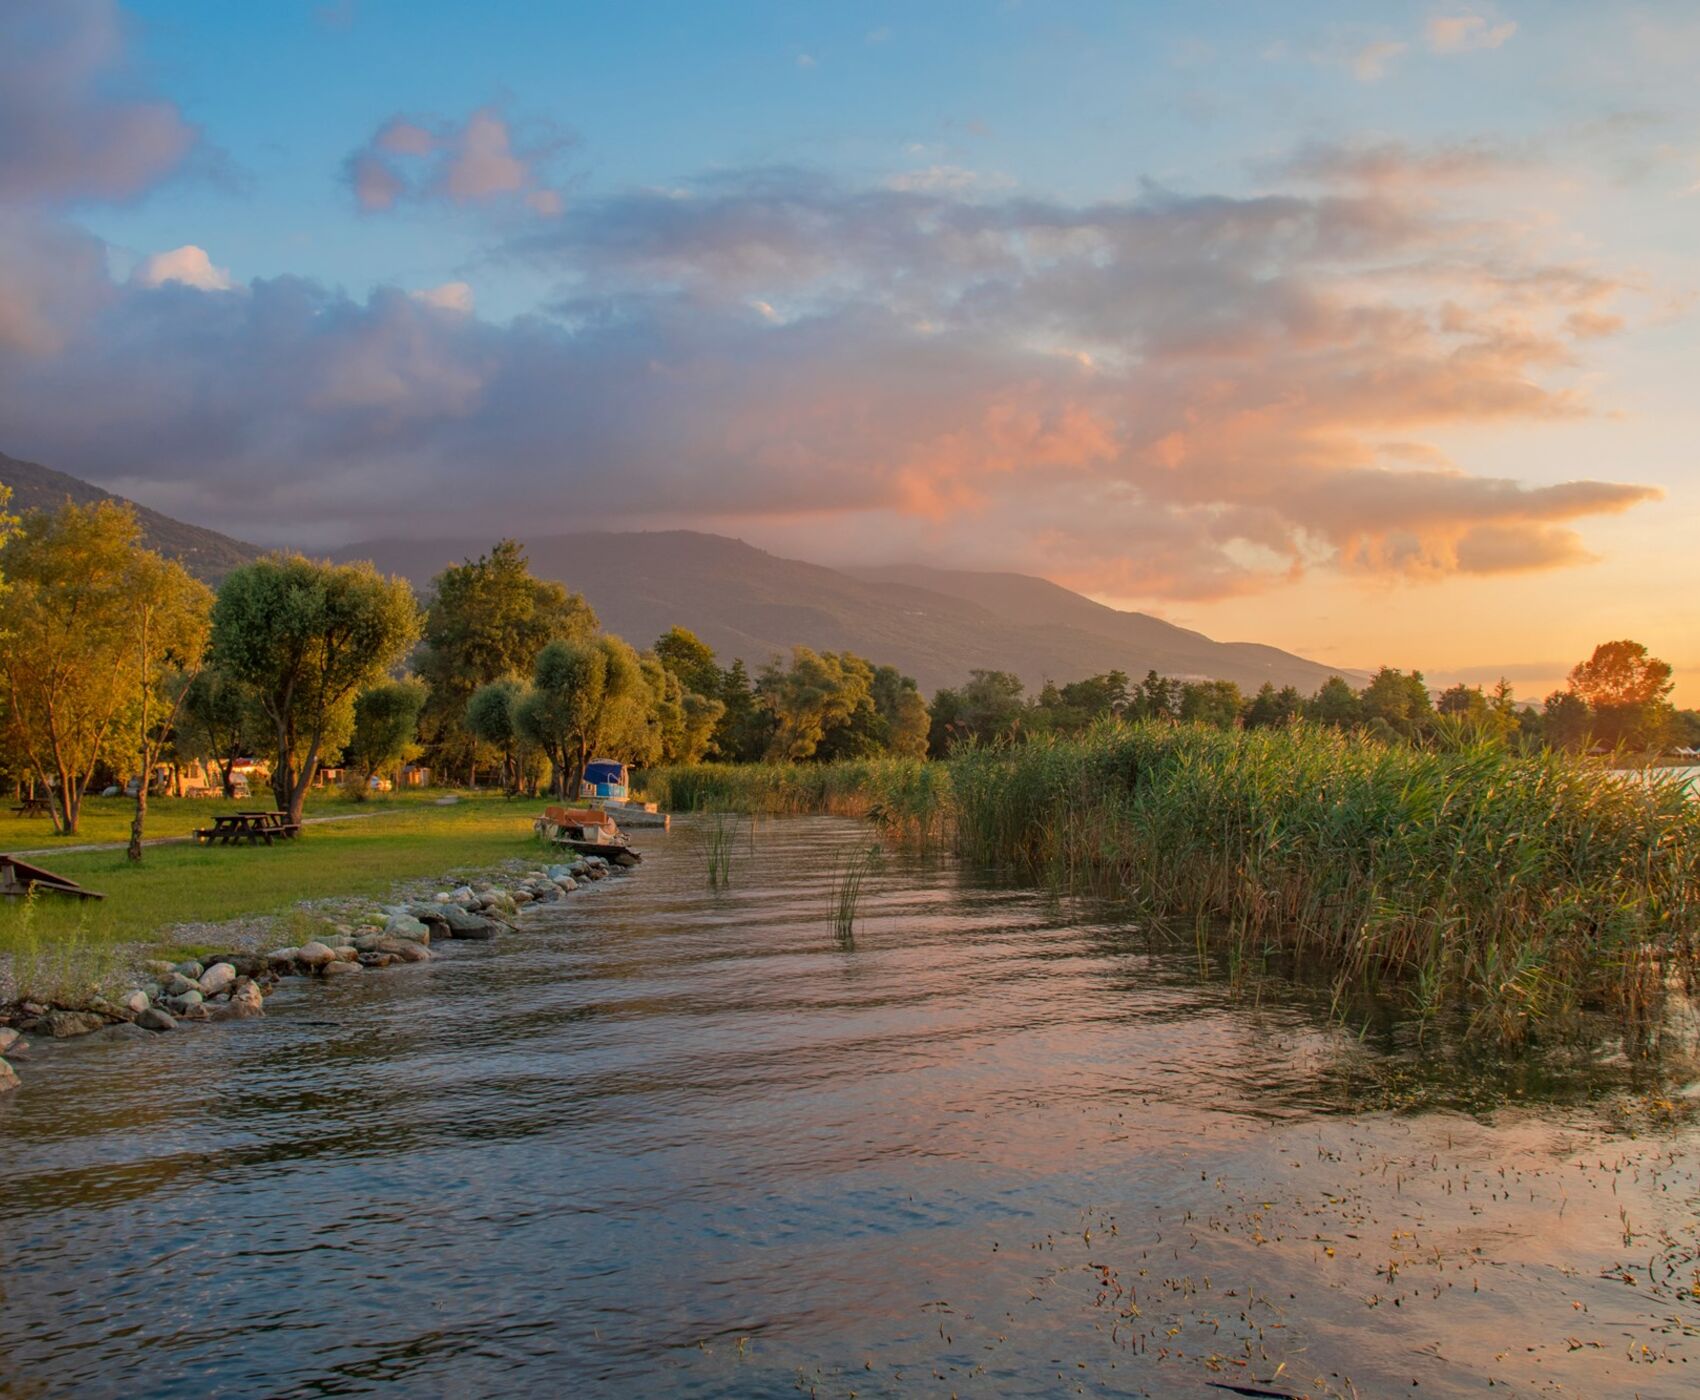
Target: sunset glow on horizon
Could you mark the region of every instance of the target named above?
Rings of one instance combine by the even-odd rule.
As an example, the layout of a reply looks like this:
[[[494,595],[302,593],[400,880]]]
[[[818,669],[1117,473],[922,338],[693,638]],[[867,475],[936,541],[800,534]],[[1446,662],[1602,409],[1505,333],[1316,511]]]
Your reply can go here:
[[[1678,705],[1700,704],[1697,319],[1700,230],[1700,13],[1688,6],[1344,5],[1131,7],[1110,3],[691,7],[614,12],[349,1],[265,7],[77,0],[0,6],[0,451],[83,477],[155,509],[261,543],[327,549],[378,536],[694,527],[823,564],[924,564],[1038,574],[1117,607],[1149,611],[1220,639],[1264,642],[1343,668],[1422,667],[1433,681],[1507,679],[1537,700],[1600,641],[1634,636],[1676,666]]]

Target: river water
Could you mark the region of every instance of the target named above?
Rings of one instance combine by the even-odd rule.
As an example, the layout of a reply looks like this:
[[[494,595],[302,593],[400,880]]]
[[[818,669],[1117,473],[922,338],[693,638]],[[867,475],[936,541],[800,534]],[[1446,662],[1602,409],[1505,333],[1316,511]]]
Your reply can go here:
[[[453,945],[435,963],[326,985],[285,984],[262,1021],[198,1029],[136,1045],[65,1044],[40,1051],[0,1110],[0,1395],[283,1395],[1216,1395],[1223,1384],[1290,1394],[1521,1394],[1690,1396],[1700,1391],[1699,1131],[1607,1055],[1587,1066],[1473,1064],[1415,1047],[1392,1019],[1340,1029],[1321,990],[1272,978],[1236,989],[1195,948],[1144,933],[1111,903],[1001,887],[938,859],[893,853],[868,884],[853,939],[834,935],[830,907],[835,866],[868,835],[848,821],[765,822],[740,840],[728,889],[708,888],[703,832],[645,833],[646,865],[529,915],[494,945]]]

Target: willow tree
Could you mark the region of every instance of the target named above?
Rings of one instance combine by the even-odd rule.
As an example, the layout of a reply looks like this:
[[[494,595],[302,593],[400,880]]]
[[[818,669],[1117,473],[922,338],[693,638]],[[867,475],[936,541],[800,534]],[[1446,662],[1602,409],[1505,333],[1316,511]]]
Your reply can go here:
[[[202,666],[210,625],[211,591],[178,564],[145,550],[134,550],[128,571],[127,639],[135,670],[137,756],[139,772],[127,857],[134,862],[142,860],[143,838],[151,778],[190,688]]]
[[[65,835],[77,832],[84,795],[99,761],[130,750],[129,736],[152,727],[158,712],[144,713],[176,651],[198,651],[194,641],[195,587],[182,570],[141,547],[139,526],[130,507],[104,500],[86,507],[70,503],[53,512],[30,511],[0,557],[7,585],[0,595],[0,675],[6,691],[8,728],[34,776],[50,794],[55,830]]]
[[[654,699],[635,651],[619,637],[603,635],[586,642],[552,642],[539,652],[533,667],[531,686],[515,707],[515,719],[521,734],[536,744],[550,761],[556,797],[567,798],[577,794],[587,762],[595,748],[619,742],[640,732]]]
[[[352,728],[354,696],[382,679],[404,657],[420,633],[419,611],[406,581],[382,576],[368,563],[336,565],[280,553],[238,568],[225,579],[214,606],[210,659],[224,673],[248,687],[271,724],[274,743],[273,789],[278,809],[298,824],[322,753],[339,732],[344,735]]]

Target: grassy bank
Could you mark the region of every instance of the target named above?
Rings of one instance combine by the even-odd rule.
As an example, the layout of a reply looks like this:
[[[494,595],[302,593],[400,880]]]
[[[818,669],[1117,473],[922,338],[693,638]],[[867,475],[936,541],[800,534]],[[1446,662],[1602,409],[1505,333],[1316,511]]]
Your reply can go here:
[[[537,849],[530,830],[531,806],[494,797],[471,797],[444,808],[410,795],[359,803],[336,799],[309,805],[309,816],[346,816],[352,819],[308,826],[297,840],[268,847],[171,845],[148,848],[143,864],[133,867],[121,851],[71,852],[37,860],[108,896],[96,903],[46,896],[30,901],[8,901],[0,911],[0,984],[23,972],[22,981],[74,983],[121,973],[138,946],[171,946],[170,926],[288,913],[300,901],[340,895],[381,895],[400,879],[439,876],[452,869],[490,866]],[[217,804],[194,802],[192,825],[203,825]],[[89,828],[97,830],[108,814],[91,811]]]
[[[1491,746],[1442,753],[1380,744],[1324,730],[1230,732],[1164,725],[1110,725],[1078,739],[966,753],[908,785],[928,791],[965,859],[1067,886],[1115,889],[1152,914],[1227,935],[1232,956],[1252,961],[1276,953],[1319,960],[1346,985],[1385,984],[1426,1015],[1462,1015],[1474,1034],[1509,1042],[1573,1029],[1591,1011],[1610,1011],[1637,1045],[1650,1042],[1675,985],[1691,986],[1700,963],[1700,807],[1669,782],[1626,783],[1565,755],[1522,757]],[[865,812],[884,801],[880,765],[844,765],[842,770],[713,770],[700,789],[743,809],[780,793],[785,804],[758,810],[857,811],[852,788],[866,776]],[[690,774],[674,774],[668,790],[690,790]]]

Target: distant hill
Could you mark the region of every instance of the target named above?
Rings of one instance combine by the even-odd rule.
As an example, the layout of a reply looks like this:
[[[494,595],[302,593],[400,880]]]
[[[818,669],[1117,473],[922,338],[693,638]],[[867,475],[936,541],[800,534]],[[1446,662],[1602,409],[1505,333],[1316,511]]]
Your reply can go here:
[[[1019,574],[945,570],[916,566],[842,571],[780,557],[731,538],[689,531],[542,535],[525,542],[534,571],[584,593],[608,628],[645,647],[672,625],[688,626],[728,661],[740,656],[752,670],[798,643],[822,650],[849,650],[912,675],[926,693],[963,683],[973,669],[1014,671],[1031,689],[1120,668],[1136,680],[1152,668],[1167,676],[1232,680],[1249,692],[1267,680],[1313,692],[1334,669],[1265,645],[1221,642],[1142,613],[1114,610],[1042,579]],[[134,504],[148,545],[212,583],[262,553],[258,547]],[[494,541],[480,537],[425,540],[377,539],[337,551],[337,559],[368,559],[424,589],[440,569],[486,551]],[[121,498],[70,475],[0,454],[0,482],[12,488],[13,511]]]
[[[236,567],[261,555],[259,548],[209,529],[188,524],[130,501],[135,510],[147,545],[159,553],[182,563],[192,574],[214,584]],[[0,453],[0,483],[12,488],[9,510],[17,514],[32,509],[50,510],[60,506],[68,499],[82,506],[101,500],[126,500],[78,478]]]
[[[823,650],[847,650],[913,675],[925,693],[962,683],[973,669],[1013,670],[1034,690],[1047,678],[1060,684],[1117,668],[1137,679],[1152,668],[1165,675],[1233,680],[1248,691],[1267,680],[1313,692],[1334,669],[1264,645],[1219,642],[1148,615],[1111,609],[1049,582],[1023,575],[912,568],[840,571],[772,555],[734,539],[688,531],[545,535],[525,541],[533,570],[585,594],[607,628],[644,647],[675,623],[692,629],[727,661],[741,656],[752,669],[799,643]],[[337,552],[341,559],[364,558],[423,587],[441,568],[487,551],[490,540],[386,540],[361,543]]]

